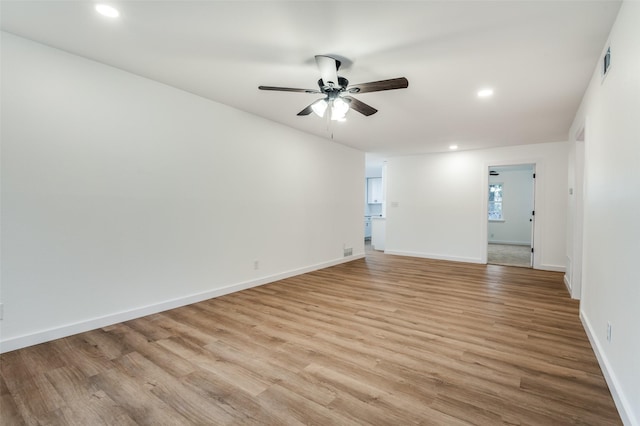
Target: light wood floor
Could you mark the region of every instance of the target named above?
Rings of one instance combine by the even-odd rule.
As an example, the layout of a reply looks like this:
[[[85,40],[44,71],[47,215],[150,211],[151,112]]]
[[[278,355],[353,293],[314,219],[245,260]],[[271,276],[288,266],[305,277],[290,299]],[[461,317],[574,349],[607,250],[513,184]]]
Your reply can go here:
[[[578,317],[578,303],[569,299],[559,273],[490,265],[477,265],[391,256],[372,251],[364,259],[178,309],[1,355],[1,421],[2,425],[37,424],[150,424],[333,425],[369,424],[382,425],[535,424],[544,425],[581,424],[602,425],[621,424],[612,400]]]

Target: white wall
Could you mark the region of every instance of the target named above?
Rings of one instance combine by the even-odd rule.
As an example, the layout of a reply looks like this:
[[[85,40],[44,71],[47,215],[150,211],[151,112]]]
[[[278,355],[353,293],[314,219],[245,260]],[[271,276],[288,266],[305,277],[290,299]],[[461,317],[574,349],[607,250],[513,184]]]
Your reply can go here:
[[[574,135],[585,126],[585,172],[584,219],[581,315],[619,410],[626,424],[640,425],[640,269],[638,265],[640,253],[640,57],[638,49],[640,38],[640,3],[625,1],[622,5],[616,22],[610,35],[611,57],[611,69],[603,82],[598,64],[569,134]],[[607,321],[612,325],[611,341],[607,342]]]
[[[559,142],[472,151],[390,158],[387,167],[387,203],[386,252],[397,254],[480,263],[486,263],[487,247],[487,199],[488,169],[489,165],[536,164],[536,215],[534,268],[564,271],[566,255],[565,250],[565,238],[568,142]]]
[[[363,256],[362,180],[365,154],[134,75],[2,32],[2,284],[0,297],[4,307],[1,336],[4,351],[206,298],[343,261],[343,247],[353,247],[354,258]]]
[[[503,183],[503,221],[489,221],[488,226],[488,241],[492,243],[531,245],[531,215],[534,205],[534,192],[533,169],[526,170],[499,170],[499,176],[489,176],[489,183]]]

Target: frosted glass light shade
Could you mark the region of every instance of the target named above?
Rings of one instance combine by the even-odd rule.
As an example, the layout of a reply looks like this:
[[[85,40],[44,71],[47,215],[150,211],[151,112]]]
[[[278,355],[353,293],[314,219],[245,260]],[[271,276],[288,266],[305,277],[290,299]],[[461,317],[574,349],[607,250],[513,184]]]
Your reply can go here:
[[[331,112],[331,120],[337,121],[344,120],[345,116],[349,109],[349,104],[339,97],[333,100]]]
[[[321,99],[312,104],[311,107],[314,113],[320,117],[323,117],[326,110],[328,106],[328,104],[325,99]]]

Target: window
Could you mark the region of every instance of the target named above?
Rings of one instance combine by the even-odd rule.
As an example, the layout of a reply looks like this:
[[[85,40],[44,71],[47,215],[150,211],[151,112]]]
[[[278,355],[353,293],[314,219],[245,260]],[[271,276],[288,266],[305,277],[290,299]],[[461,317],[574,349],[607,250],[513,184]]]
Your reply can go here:
[[[491,221],[499,221],[504,220],[503,215],[502,201],[503,201],[503,183],[490,183],[489,186],[488,219]]]

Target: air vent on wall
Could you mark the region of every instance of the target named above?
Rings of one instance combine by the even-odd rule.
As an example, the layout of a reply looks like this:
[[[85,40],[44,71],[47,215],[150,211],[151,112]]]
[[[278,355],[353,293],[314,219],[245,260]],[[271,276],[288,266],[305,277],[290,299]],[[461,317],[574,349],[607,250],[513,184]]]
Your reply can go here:
[[[609,71],[611,67],[611,48],[612,47],[608,46],[602,58],[601,66],[602,80],[603,81]]]

